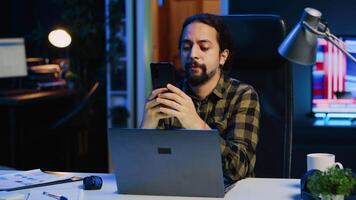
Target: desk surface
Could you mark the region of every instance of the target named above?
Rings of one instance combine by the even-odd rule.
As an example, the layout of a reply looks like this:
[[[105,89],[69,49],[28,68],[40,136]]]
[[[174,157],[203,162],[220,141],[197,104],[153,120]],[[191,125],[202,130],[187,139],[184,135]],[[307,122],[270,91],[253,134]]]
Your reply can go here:
[[[62,97],[71,96],[77,94],[76,90],[63,89],[59,89],[57,90],[39,91],[39,92],[23,94],[11,96],[4,96],[0,97],[0,105],[13,105],[27,103],[35,101],[43,100],[54,99]]]
[[[295,200],[300,199],[300,183],[299,179],[277,179],[255,178],[248,178],[238,182],[225,196],[226,200],[276,200]],[[82,199],[87,200],[163,200],[198,200],[209,199],[211,198],[187,197],[161,196],[133,195],[127,195],[117,194],[116,182],[114,174],[68,173],[83,177],[91,175],[97,175],[103,178],[103,187],[101,190],[91,191],[86,191],[82,190]],[[41,190],[41,191],[57,189],[59,190],[68,189],[82,188],[82,182],[76,182],[38,188],[34,188],[31,190]],[[28,190],[20,190],[16,192],[27,193],[30,191]],[[0,174],[8,173],[13,171],[0,171]]]

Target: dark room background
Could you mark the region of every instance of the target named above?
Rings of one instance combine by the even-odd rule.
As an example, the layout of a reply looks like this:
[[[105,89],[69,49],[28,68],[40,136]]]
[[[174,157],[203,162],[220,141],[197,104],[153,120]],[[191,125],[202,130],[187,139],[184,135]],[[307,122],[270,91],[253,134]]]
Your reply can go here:
[[[24,37],[26,44],[26,53],[27,57],[54,57],[61,53],[49,44],[47,37],[49,32],[57,28],[63,28],[71,34],[72,38],[72,43],[69,49],[69,53],[74,70],[76,70],[82,78],[81,86],[86,87],[87,83],[89,84],[96,79],[101,79],[100,75],[104,76],[105,62],[105,18],[104,1],[85,0],[51,0],[47,1],[41,0],[4,0],[0,9],[0,37]]]
[[[106,133],[106,127],[105,66],[105,16],[104,5],[105,1],[94,0],[1,0],[0,13],[0,38],[11,37],[26,37],[26,52],[28,57],[50,57],[57,52],[49,44],[47,38],[49,31],[57,26],[62,26],[68,29],[72,36],[73,42],[69,50],[73,70],[81,77],[78,81],[78,88],[87,91],[95,81],[99,81],[101,85],[96,103],[93,107],[95,112],[92,125],[96,125],[90,130],[94,133],[94,155],[86,167],[92,171],[103,171],[107,170]],[[315,118],[310,117],[311,107],[311,66],[308,67],[293,65],[294,118],[292,168],[292,176],[298,178],[306,171],[306,154],[314,152],[327,152],[336,154],[336,160],[344,164],[344,166],[356,170],[356,131],[354,126],[314,126]],[[305,7],[312,7],[322,12],[322,17],[328,21],[331,32],[336,35],[351,35],[356,36],[356,0],[350,0],[237,0],[229,0],[229,14],[243,14],[254,13],[279,15],[285,20],[288,32],[297,23],[301,16]]]
[[[78,77],[74,80],[79,93],[85,95],[96,82],[100,83],[95,99],[88,109],[90,114],[76,122],[78,128],[80,123],[87,124],[86,130],[90,136],[89,143],[91,151],[87,161],[87,166],[76,170],[89,171],[107,171],[106,117],[105,68],[105,1],[87,0],[2,0],[0,8],[0,38],[19,37],[25,38],[26,52],[26,57],[38,57],[50,59],[63,56],[63,51],[55,48],[49,44],[47,37],[49,32],[56,28],[63,28],[67,30],[72,38],[72,42],[65,54],[69,56],[70,62],[70,70]],[[53,115],[53,112],[64,110],[64,108],[56,108],[56,111],[42,111],[36,110],[36,117],[31,113],[27,112],[22,117],[26,119],[26,123],[31,124],[29,120],[41,120],[38,116]],[[42,127],[35,127],[34,130],[26,130],[26,132],[34,132]]]
[[[293,145],[292,162],[292,176],[298,178],[306,171],[306,154],[314,152],[327,152],[336,154],[336,160],[343,163],[345,167],[356,169],[356,162],[355,158],[356,152],[356,127],[350,126],[314,126],[315,119],[310,116],[311,110],[311,66],[307,67],[297,65],[293,65],[293,81],[294,103]],[[355,10],[356,6],[356,1],[352,0],[289,0],[285,1],[277,0],[251,0],[247,1],[237,0],[229,0],[229,14],[246,14],[250,13],[271,14],[275,14],[280,15],[286,24],[288,32],[293,28],[300,18],[303,12],[304,8],[309,7],[314,8],[322,12],[322,17],[328,22],[331,32],[336,35],[345,35],[356,36],[356,14]]]

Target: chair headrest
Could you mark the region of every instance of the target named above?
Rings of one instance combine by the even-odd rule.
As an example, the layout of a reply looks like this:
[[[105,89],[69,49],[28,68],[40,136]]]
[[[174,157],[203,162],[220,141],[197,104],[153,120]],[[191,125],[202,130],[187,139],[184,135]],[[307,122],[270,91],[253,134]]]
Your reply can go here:
[[[272,15],[253,14],[249,15],[234,15],[222,16],[223,20],[229,29],[234,43],[233,56],[233,64],[237,62],[239,66],[246,64],[271,64],[274,62],[281,62],[282,58],[278,53],[278,48],[286,34],[286,30],[284,22],[278,15]]]

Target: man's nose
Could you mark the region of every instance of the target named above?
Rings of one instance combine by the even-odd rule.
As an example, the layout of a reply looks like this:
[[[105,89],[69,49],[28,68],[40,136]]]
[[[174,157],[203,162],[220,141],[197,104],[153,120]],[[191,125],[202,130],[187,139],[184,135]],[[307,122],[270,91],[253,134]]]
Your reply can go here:
[[[197,46],[198,45],[193,45],[190,52],[190,58],[194,60],[194,59],[198,59],[199,57],[199,50]]]

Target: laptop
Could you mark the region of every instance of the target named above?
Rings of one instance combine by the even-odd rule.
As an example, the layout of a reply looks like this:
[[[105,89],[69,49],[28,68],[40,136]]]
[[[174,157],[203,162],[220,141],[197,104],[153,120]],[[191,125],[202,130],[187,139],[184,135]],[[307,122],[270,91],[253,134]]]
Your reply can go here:
[[[158,195],[177,196],[218,197],[224,197],[224,187],[222,167],[219,140],[219,135],[217,130],[192,130],[184,129],[170,130],[148,129],[127,129],[111,128],[109,131],[109,139],[110,151],[115,172],[118,190],[120,194]]]

